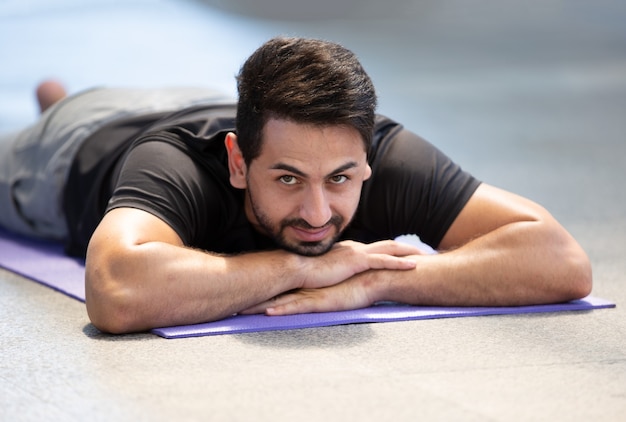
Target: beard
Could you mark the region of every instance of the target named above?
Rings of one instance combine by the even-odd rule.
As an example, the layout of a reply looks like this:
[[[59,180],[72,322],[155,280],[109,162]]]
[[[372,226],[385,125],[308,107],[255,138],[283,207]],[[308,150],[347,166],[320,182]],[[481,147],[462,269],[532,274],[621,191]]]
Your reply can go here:
[[[322,255],[329,251],[337,241],[345,228],[345,218],[339,215],[332,215],[328,222],[322,227],[313,227],[304,220],[299,218],[287,218],[282,220],[277,224],[273,224],[271,220],[257,205],[253,199],[252,195],[249,190],[247,191],[252,211],[257,221],[261,232],[270,238],[281,248],[294,253],[305,256],[317,256]],[[327,228],[331,226],[335,228],[335,234],[329,238],[319,241],[312,242],[292,240],[288,240],[285,235],[285,230],[290,227],[305,229],[322,229]]]

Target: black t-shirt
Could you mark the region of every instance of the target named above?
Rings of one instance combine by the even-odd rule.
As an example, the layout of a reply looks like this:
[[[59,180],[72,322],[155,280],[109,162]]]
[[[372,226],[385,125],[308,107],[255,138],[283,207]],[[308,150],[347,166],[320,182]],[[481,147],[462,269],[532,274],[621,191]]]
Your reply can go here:
[[[78,153],[71,170],[64,202],[70,228],[68,254],[83,255],[91,234],[106,211],[121,207],[137,208],[155,215],[170,225],[188,246],[220,253],[231,253],[276,248],[270,240],[257,233],[246,219],[243,208],[243,191],[230,186],[226,151],[223,143],[226,133],[234,130],[235,106],[197,106],[169,115],[144,116],[110,124],[88,139]],[[480,183],[432,145],[388,118],[377,116],[374,139],[368,158],[373,174],[364,184],[356,216],[341,238],[368,242],[392,238],[404,234],[416,234],[427,244],[435,248]]]

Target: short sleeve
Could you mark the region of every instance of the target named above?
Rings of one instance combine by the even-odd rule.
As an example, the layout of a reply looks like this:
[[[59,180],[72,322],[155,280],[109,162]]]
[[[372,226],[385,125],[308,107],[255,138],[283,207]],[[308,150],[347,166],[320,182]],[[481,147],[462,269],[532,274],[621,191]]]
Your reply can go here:
[[[209,229],[206,224],[210,221],[219,224],[221,212],[220,201],[216,199],[219,188],[214,178],[207,173],[206,166],[194,159],[193,154],[186,153],[184,145],[178,146],[169,142],[164,142],[157,139],[140,142],[131,148],[124,159],[107,210],[123,207],[129,207],[143,210],[157,216],[173,228],[187,246],[197,243],[196,237],[200,233],[206,234]]]
[[[364,185],[361,204],[357,213],[358,225],[369,233],[370,239],[387,239],[406,234],[416,234],[426,243],[433,247],[437,247],[445,234],[478,186],[481,183],[433,145],[399,125],[387,119],[384,126],[379,122],[380,133],[370,154],[370,164],[372,168],[372,176]]]

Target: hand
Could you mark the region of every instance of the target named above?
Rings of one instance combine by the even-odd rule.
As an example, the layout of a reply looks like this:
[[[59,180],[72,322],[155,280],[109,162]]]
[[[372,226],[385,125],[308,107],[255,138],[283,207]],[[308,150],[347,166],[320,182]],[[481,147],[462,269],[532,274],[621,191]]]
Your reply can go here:
[[[359,279],[366,275],[362,274],[351,279],[333,286],[317,289],[300,289],[286,293],[242,311],[240,314],[255,314],[264,313],[267,315],[273,316],[320,312],[327,312],[357,309],[367,307],[375,303],[369,296],[364,286]]]
[[[301,272],[302,276],[301,289],[316,289],[334,285],[342,282],[359,273],[372,269],[405,270],[415,269],[416,264],[415,260],[408,258],[409,255],[421,255],[425,253],[415,246],[390,240],[386,240],[368,244],[351,241],[344,241],[336,243],[331,250],[324,255],[313,257],[301,257],[304,266]]]

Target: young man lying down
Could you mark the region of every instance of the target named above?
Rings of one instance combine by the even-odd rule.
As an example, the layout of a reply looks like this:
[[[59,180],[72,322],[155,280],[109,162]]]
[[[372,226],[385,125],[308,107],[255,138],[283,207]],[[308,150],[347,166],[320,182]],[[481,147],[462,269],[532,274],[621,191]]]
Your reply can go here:
[[[93,89],[69,97],[57,82],[42,83],[38,92],[44,114],[34,126],[0,141],[0,225],[33,236],[64,240],[71,255],[86,255],[86,304],[92,323],[105,332],[119,333],[216,320],[237,313],[263,313],[274,315],[355,309],[386,300],[421,305],[504,306],[560,302],[587,296],[592,284],[589,260],[579,245],[545,209],[529,200],[478,181],[432,145],[388,118],[375,114],[376,96],[372,82],[352,52],[335,43],[303,38],[275,38],[262,45],[244,64],[238,76],[239,99],[236,105],[210,89]],[[390,240],[401,234],[415,234],[441,253],[425,255],[416,247]]]

